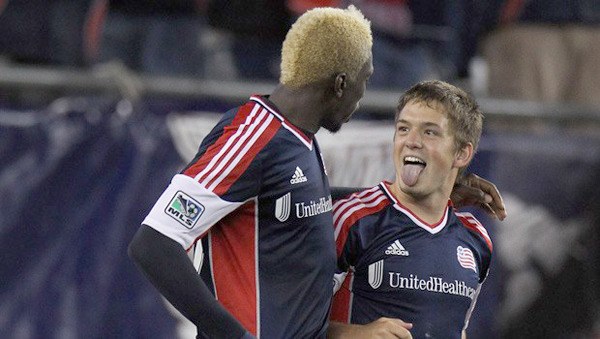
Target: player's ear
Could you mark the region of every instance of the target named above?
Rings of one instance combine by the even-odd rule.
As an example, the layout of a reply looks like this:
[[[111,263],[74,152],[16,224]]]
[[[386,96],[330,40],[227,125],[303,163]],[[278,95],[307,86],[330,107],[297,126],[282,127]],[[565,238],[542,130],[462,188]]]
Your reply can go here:
[[[455,156],[454,162],[454,166],[460,168],[467,166],[472,159],[474,154],[474,151],[472,143],[468,143],[459,148]]]
[[[347,86],[347,74],[345,73],[340,73],[336,75],[334,85],[334,93],[336,97],[341,98],[343,95],[343,93]]]

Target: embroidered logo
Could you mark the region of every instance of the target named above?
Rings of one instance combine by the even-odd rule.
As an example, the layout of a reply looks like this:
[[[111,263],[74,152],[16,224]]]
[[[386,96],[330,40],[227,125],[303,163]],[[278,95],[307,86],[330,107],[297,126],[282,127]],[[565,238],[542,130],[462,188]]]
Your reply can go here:
[[[297,166],[294,173],[291,178],[290,181],[291,184],[295,184],[305,182],[307,182],[307,179],[302,170]]]
[[[465,248],[461,246],[457,246],[457,258],[459,263],[462,267],[467,269],[471,269],[477,273],[477,268],[475,259],[473,253],[469,248]]]
[[[165,213],[170,216],[184,226],[189,229],[193,228],[205,209],[204,206],[185,193],[178,190],[165,209]]]
[[[275,216],[279,221],[284,222],[289,218],[291,209],[291,194],[289,191],[288,193],[281,197],[276,200],[275,205]]]
[[[370,285],[373,289],[376,289],[381,286],[383,279],[383,268],[384,260],[380,260],[376,262],[369,265],[368,270],[368,281]]]
[[[410,254],[409,253],[397,239],[393,243],[389,245],[385,252],[385,254],[390,255],[404,256],[408,256]]]

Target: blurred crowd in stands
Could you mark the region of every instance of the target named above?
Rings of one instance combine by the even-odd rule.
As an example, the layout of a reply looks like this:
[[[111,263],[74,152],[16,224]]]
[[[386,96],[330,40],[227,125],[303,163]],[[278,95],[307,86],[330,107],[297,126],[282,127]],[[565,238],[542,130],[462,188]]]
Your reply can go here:
[[[180,76],[201,79],[276,81],[278,77],[280,45],[295,17],[312,7],[356,5],[371,20],[374,36],[374,72],[370,89],[404,89],[420,80],[436,78],[459,83],[479,95],[550,102],[571,102],[600,106],[600,27],[600,1],[592,0],[258,0],[0,0],[0,59],[9,64],[31,64],[75,68],[93,67],[103,63],[119,61],[132,71],[156,75]]]

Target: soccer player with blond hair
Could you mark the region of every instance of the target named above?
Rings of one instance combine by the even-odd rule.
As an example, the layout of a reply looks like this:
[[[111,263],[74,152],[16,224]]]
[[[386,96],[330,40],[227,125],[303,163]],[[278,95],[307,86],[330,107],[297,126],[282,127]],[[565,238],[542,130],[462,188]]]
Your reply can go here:
[[[330,189],[315,134],[321,127],[335,132],[351,117],[364,93],[367,80],[372,73],[370,24],[356,8],[316,8],[301,15],[291,28],[283,44],[280,83],[270,95],[253,95],[243,106],[228,111],[203,141],[196,156],[171,182],[149,213],[130,245],[130,255],[155,286],[178,310],[198,327],[199,337],[224,338],[258,337],[269,338],[317,338],[326,336],[336,259],[334,245]],[[199,241],[203,242],[204,258],[199,276],[186,254]]]

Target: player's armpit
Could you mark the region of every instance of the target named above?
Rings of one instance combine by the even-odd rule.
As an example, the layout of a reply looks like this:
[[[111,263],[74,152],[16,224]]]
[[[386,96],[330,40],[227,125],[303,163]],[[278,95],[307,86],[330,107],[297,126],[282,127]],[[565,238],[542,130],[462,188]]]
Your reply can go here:
[[[458,178],[451,194],[451,199],[455,207],[459,208],[463,207],[472,206],[478,207],[482,209],[492,216],[503,221],[507,214],[503,200],[500,193],[495,184],[472,173]]]

